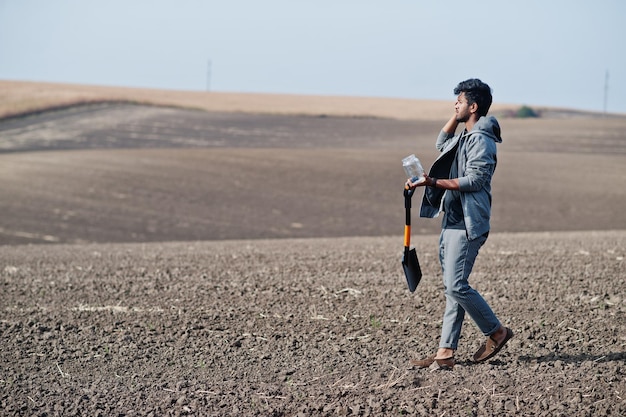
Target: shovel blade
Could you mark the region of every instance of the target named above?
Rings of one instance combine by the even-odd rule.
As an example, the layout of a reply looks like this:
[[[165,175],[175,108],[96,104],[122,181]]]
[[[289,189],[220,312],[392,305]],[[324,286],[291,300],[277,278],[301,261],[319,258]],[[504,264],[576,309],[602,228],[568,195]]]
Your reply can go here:
[[[414,292],[418,285],[422,277],[422,273],[416,253],[415,247],[409,251],[408,247],[405,247],[404,255],[402,260],[402,264],[406,278],[408,287],[410,292]]]

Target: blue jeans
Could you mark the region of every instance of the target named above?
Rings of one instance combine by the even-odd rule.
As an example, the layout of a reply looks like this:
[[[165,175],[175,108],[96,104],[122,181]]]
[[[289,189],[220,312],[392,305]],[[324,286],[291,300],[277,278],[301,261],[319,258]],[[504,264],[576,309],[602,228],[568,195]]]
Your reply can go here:
[[[446,307],[443,319],[442,333],[439,348],[457,349],[458,343],[465,314],[467,312],[484,335],[488,336],[496,332],[500,326],[499,321],[490,307],[479,293],[469,285],[468,279],[479,251],[487,239],[487,234],[473,240],[468,240],[466,230],[448,229],[443,229],[440,238],[440,251],[439,255],[442,268],[446,300]]]

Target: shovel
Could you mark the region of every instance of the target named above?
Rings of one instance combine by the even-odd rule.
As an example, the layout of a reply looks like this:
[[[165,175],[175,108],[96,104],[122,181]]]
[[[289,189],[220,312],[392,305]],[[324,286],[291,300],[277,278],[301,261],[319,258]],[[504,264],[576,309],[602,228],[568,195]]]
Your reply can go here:
[[[422,277],[422,273],[416,253],[416,248],[410,249],[411,219],[410,220],[411,198],[415,189],[405,189],[404,191],[405,203],[406,217],[404,233],[404,253],[402,261],[402,264],[410,292],[414,292]]]

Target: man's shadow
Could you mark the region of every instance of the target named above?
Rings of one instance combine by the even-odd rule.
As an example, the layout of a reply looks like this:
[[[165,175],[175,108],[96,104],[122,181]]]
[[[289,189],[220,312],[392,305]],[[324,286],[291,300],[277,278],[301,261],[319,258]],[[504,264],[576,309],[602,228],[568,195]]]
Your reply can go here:
[[[602,355],[580,354],[574,355],[563,353],[552,352],[548,354],[539,356],[527,355],[518,356],[518,362],[535,363],[540,363],[560,361],[566,363],[573,363],[580,364],[586,362],[602,363],[606,362],[621,361],[626,362],[626,352],[613,352]],[[510,361],[497,358],[494,358],[485,362],[497,366],[511,365]],[[471,366],[478,364],[469,360],[456,362],[459,364],[465,366]]]
[[[561,361],[567,363],[574,363],[593,362],[598,363],[618,361],[626,361],[626,352],[612,352],[600,355],[582,354],[572,355],[564,353],[559,353],[553,352],[548,354],[539,356],[525,355],[520,356],[518,360],[522,362],[535,362],[539,363],[548,362]]]

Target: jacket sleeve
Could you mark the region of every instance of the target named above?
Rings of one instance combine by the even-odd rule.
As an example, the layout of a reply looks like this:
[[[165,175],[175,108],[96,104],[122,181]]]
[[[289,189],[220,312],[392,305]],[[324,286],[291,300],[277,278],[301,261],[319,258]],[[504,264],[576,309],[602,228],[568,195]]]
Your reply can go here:
[[[466,160],[465,167],[465,171],[459,179],[460,192],[473,192],[481,190],[484,185],[489,183],[495,169],[496,161],[496,148],[495,143],[489,136],[482,134],[475,134],[470,136],[467,140],[464,151]]]
[[[446,147],[450,140],[454,138],[454,134],[449,134],[442,130],[439,134],[439,135],[436,142],[436,147],[438,151],[442,152]]]

